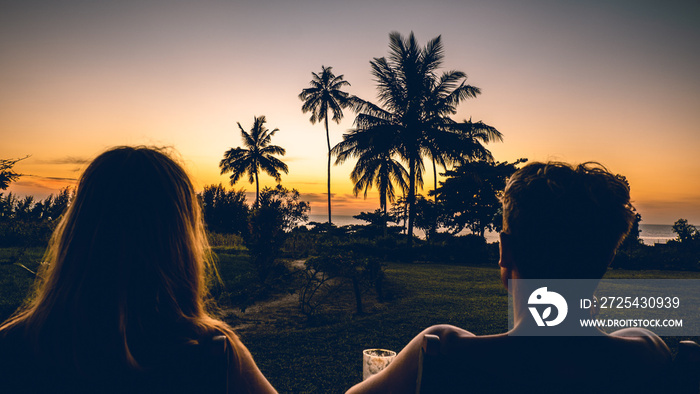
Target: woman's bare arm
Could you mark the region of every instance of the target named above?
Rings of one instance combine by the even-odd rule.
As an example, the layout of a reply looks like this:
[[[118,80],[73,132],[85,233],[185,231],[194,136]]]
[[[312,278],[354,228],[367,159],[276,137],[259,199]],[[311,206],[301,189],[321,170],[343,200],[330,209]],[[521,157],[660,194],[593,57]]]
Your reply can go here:
[[[399,353],[392,363],[383,371],[352,387],[346,394],[377,393],[407,393],[411,394],[415,393],[418,370],[418,362],[423,340],[424,334],[432,334],[437,335],[444,339],[451,335],[463,335],[472,336],[474,335],[457,327],[446,325],[438,325],[430,327],[419,334],[410,341]],[[441,346],[447,342],[441,341]]]
[[[235,368],[232,372],[229,381],[229,393],[278,393],[258,368],[250,352],[241,341],[236,337],[234,347],[237,354],[239,363],[239,368]]]

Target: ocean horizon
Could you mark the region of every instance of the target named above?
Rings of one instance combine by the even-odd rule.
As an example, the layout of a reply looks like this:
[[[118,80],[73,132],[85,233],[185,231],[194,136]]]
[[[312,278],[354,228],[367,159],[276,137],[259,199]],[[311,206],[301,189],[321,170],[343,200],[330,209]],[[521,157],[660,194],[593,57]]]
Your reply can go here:
[[[640,223],[640,238],[645,245],[664,244],[670,240],[674,239],[678,236],[673,232],[671,224],[648,224]],[[332,215],[332,221],[336,226],[355,225],[367,224],[367,222],[356,219],[350,215]],[[327,215],[309,215],[309,220],[306,222],[316,222],[323,223],[327,222]],[[488,231],[485,235],[487,242],[492,243],[498,241],[498,233]],[[420,230],[416,229],[415,234],[421,238],[424,238],[424,233]],[[469,234],[467,230],[459,234]]]

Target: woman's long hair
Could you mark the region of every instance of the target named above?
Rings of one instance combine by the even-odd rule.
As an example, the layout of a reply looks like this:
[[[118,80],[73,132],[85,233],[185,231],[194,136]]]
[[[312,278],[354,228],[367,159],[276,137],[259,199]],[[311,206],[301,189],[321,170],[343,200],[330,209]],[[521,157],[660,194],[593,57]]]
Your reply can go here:
[[[40,354],[70,363],[79,369],[97,361],[138,369],[142,358],[147,359],[158,343],[193,340],[206,336],[225,334],[235,351],[238,340],[228,325],[211,317],[205,309],[207,281],[218,277],[212,262],[198,201],[191,182],[183,168],[161,150],[147,147],[116,147],[98,156],[87,168],[80,179],[74,200],[55,230],[45,257],[46,263],[40,274],[34,297],[0,327],[0,332],[22,328],[25,336]]]

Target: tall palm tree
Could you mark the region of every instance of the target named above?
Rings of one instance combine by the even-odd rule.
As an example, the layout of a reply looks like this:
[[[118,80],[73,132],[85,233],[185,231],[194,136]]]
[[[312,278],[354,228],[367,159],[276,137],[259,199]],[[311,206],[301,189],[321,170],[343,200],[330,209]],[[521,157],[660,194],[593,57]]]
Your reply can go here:
[[[232,148],[224,153],[224,157],[220,162],[221,174],[230,173],[230,182],[232,186],[247,172],[249,182],[256,184],[256,196],[255,205],[257,208],[259,201],[259,183],[258,174],[261,170],[273,177],[278,183],[282,180],[280,172],[288,173],[288,166],[272,155],[279,155],[284,156],[286,152],[281,146],[271,145],[271,137],[278,131],[277,127],[271,131],[264,126],[266,120],[265,116],[254,117],[254,122],[250,132],[246,132],[238,121],[237,124],[241,132],[244,147]]]
[[[303,113],[311,112],[310,122],[314,124],[318,121],[323,120],[326,132],[328,151],[327,176],[328,212],[328,223],[331,223],[331,150],[328,125],[328,113],[332,111],[332,120],[339,124],[343,116],[342,109],[346,107],[350,104],[350,95],[340,89],[351,84],[343,79],[343,75],[335,76],[332,71],[332,67],[328,67],[322,66],[322,70],[319,74],[312,72],[312,79],[310,82],[311,87],[303,89],[298,97],[303,101],[302,109]]]
[[[471,123],[457,123],[448,117],[454,114],[459,103],[480,94],[480,89],[466,84],[466,74],[460,71],[447,71],[438,76],[437,72],[444,57],[444,51],[440,36],[430,40],[424,48],[420,48],[412,31],[406,39],[396,32],[391,32],[388,58],[374,58],[370,63],[377,85],[380,106],[358,98],[351,98],[354,109],[359,112],[355,120],[356,131],[389,134],[393,136],[392,152],[407,163],[409,176],[407,199],[409,209],[408,222],[409,245],[411,244],[415,217],[415,199],[417,187],[421,187],[424,168],[423,158],[427,156],[441,166],[446,167],[469,157],[475,148],[469,133],[474,132],[475,126]],[[484,125],[497,140],[501,135],[494,128]]]

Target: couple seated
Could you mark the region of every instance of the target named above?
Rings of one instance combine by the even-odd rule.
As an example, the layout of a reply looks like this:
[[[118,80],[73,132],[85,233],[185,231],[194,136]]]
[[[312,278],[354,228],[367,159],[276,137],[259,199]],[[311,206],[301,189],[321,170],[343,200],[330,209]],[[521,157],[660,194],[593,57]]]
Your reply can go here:
[[[635,216],[630,203],[629,188],[626,181],[596,165],[587,164],[574,167],[561,163],[532,163],[517,171],[509,180],[503,195],[503,231],[500,236],[500,255],[501,281],[512,295],[514,324],[510,331],[502,334],[479,336],[458,327],[443,325],[430,327],[414,338],[385,370],[350,389],[347,394],[368,393],[415,393],[419,370],[419,359],[425,335],[437,335],[440,339],[436,347],[442,358],[461,365],[448,371],[430,371],[442,375],[444,383],[439,392],[516,393],[668,393],[671,353],[663,340],[650,331],[643,329],[623,329],[607,335],[597,328],[583,328],[574,336],[524,336],[535,325],[534,316],[528,309],[529,298],[534,288],[524,288],[522,279],[599,279],[604,275],[620,244],[629,232]],[[450,386],[450,380],[469,383],[461,387]]]
[[[206,312],[206,284],[213,272],[200,209],[191,181],[179,164],[157,149],[121,147],[103,153],[91,163],[81,177],[74,200],[53,235],[33,298],[0,327],[0,390],[11,392],[213,392],[204,385],[220,386],[227,392],[275,392],[231,327]],[[660,373],[669,364],[669,349],[657,336],[646,330],[627,330],[591,338],[525,338],[504,334],[479,337],[457,327],[437,326],[427,329],[407,345],[387,370],[352,388],[349,392],[415,392],[422,334],[439,334],[442,354],[469,354],[469,373],[477,391],[538,392],[604,391],[615,386],[622,392],[656,391]],[[503,198],[504,231],[501,237],[501,275],[504,285],[516,278],[601,278],[634,218],[629,201],[629,190],[625,182],[599,168],[584,166],[573,169],[563,164],[530,164],[512,175]],[[223,379],[196,379],[200,368],[213,360],[222,365]],[[516,332],[525,318],[523,299],[516,297]]]

